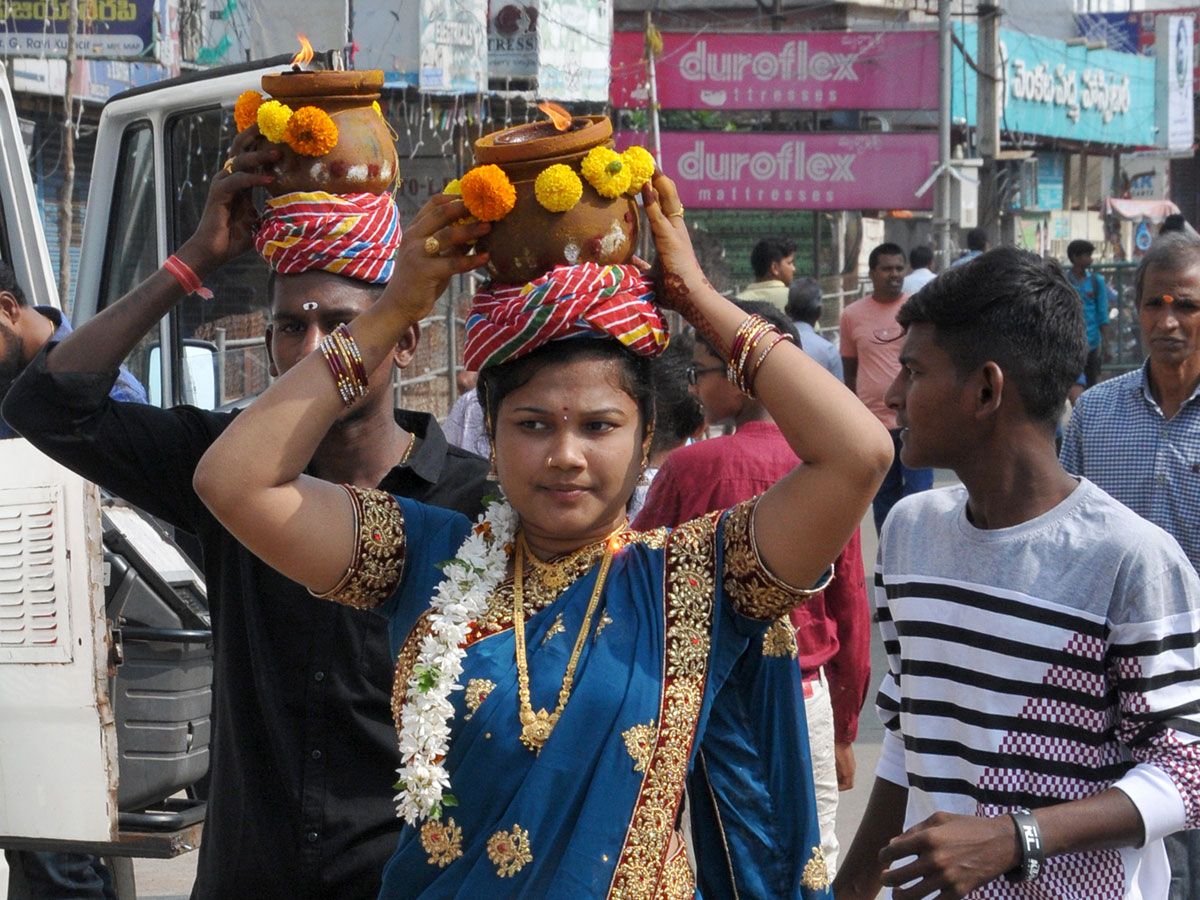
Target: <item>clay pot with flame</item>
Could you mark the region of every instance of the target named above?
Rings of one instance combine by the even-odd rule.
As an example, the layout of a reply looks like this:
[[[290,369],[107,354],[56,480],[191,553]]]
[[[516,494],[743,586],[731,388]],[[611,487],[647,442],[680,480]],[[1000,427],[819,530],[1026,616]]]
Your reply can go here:
[[[274,145],[282,152],[280,160],[267,171],[277,177],[267,190],[275,196],[294,191],[323,191],[331,193],[386,193],[398,176],[398,159],[391,133],[385,121],[372,104],[379,99],[383,83],[383,72],[378,70],[350,71],[303,71],[298,68],[312,58],[311,46],[306,46],[307,58],[304,50],[294,58],[292,70],[262,77],[262,91],[295,110],[305,106],[315,106],[329,114],[338,129],[338,143],[329,153],[316,157],[297,154],[285,144]]]
[[[592,147],[612,145],[612,124],[606,116],[570,117],[564,114],[560,118],[561,130],[552,119],[520,125],[484,136],[475,143],[475,160],[480,164],[494,163],[504,170],[516,189],[516,204],[509,214],[493,224],[491,232],[479,242],[478,249],[489,251],[488,274],[500,283],[517,284],[528,282],[558,265],[591,262],[608,265],[628,262],[634,253],[638,236],[638,211],[634,199],[623,195],[614,199],[602,198],[584,179],[582,197],[575,207],[565,212],[550,212],[537,201],[533,187],[538,174],[550,165],[564,163],[579,173],[579,163]]]

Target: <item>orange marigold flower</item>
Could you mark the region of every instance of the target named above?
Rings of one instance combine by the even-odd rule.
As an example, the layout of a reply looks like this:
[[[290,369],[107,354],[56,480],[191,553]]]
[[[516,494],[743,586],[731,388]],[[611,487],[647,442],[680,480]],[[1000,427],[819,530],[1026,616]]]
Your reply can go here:
[[[461,185],[463,200],[469,212],[482,221],[497,221],[509,213],[515,204],[516,192],[506,173],[498,165],[490,164],[476,167],[466,173],[461,180]]]
[[[338,128],[331,118],[325,111],[313,106],[305,106],[295,111],[288,124],[286,133],[287,144],[297,153],[309,156],[322,156],[329,152],[336,146],[338,139]]]
[[[238,97],[234,110],[235,123],[239,132],[243,131],[257,123],[258,109],[265,99],[259,92],[252,90],[247,90]]]

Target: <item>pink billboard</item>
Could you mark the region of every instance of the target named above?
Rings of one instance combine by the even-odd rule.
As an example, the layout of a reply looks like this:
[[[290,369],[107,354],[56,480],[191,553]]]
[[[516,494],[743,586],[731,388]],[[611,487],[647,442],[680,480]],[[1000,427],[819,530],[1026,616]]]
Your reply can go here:
[[[797,208],[839,210],[872,209],[932,209],[932,189],[917,198],[916,192],[933,171],[937,156],[937,134],[813,134],[702,132],[668,132],[661,134],[661,167],[677,184],[684,207],[747,209]],[[618,150],[635,143],[646,145],[645,133],[623,132],[615,135]]]
[[[661,109],[937,109],[938,76],[937,33],[932,31],[914,32],[862,32],[662,34],[664,48],[656,63],[657,96]],[[634,108],[647,106],[647,71],[643,56],[643,35],[638,32],[618,32],[613,35],[610,99],[615,108]]]

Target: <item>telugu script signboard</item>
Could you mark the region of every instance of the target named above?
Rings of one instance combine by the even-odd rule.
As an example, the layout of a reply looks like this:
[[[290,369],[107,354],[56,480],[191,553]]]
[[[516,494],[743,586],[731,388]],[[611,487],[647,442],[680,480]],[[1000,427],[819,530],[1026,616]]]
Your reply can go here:
[[[663,132],[660,166],[677,184],[681,200],[686,207],[745,209],[932,209],[932,192],[926,191],[920,199],[915,194],[933,170],[937,157],[937,134],[811,134],[704,132]],[[644,134],[627,132],[616,135],[618,148],[645,143]]]
[[[909,32],[753,34],[739,33],[663,34],[663,52],[657,57],[655,71],[659,107],[666,109],[933,109],[937,108],[938,69],[936,32]],[[618,108],[635,108],[647,105],[646,67],[643,61],[643,35],[639,32],[619,32],[613,35],[611,103]]]
[[[1007,132],[1134,147],[1154,145],[1156,139],[1155,106],[1155,61],[1140,55],[1071,45],[1059,40],[1001,30],[999,35],[1001,72],[1001,125]],[[976,75],[973,66],[964,64],[961,51],[955,47],[953,66],[952,118],[972,126],[976,123]],[[977,46],[977,30],[975,25],[953,26],[967,48]]]
[[[79,0],[79,30],[76,37],[76,52],[80,57],[135,58],[147,56],[154,46],[154,0]],[[69,0],[0,0],[0,56],[66,57],[68,44],[67,24],[70,6]]]

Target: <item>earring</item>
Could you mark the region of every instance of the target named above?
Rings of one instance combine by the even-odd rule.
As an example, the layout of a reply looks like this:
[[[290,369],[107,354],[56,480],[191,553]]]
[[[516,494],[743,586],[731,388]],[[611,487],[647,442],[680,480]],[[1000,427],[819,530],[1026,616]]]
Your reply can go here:
[[[495,449],[490,447],[489,455],[490,469],[486,476],[486,480],[490,482],[499,482],[499,477],[496,462]]]

